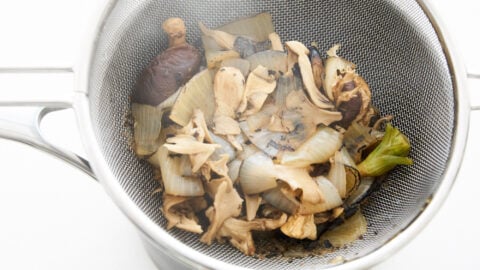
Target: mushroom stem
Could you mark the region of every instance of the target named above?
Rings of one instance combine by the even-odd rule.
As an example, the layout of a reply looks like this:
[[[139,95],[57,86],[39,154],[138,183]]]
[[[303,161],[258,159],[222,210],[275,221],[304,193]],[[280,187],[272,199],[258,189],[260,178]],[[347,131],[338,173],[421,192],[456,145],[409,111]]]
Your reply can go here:
[[[186,28],[184,22],[184,21],[180,18],[173,17],[175,18],[170,18],[165,21],[162,25],[163,30],[168,34],[169,38],[169,47],[173,47],[185,44],[186,42]]]

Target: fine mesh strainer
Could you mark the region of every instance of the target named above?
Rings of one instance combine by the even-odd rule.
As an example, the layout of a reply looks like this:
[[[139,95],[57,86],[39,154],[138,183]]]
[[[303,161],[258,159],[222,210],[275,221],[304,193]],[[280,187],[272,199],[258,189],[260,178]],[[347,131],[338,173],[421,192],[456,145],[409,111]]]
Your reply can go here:
[[[110,2],[101,17],[82,66],[77,71],[77,87],[72,105],[77,114],[85,146],[93,172],[117,204],[139,229],[144,237],[146,248],[160,269],[184,267],[230,269],[234,268],[283,269],[318,269],[332,267],[332,259],[342,255],[345,262],[334,267],[353,269],[370,266],[394,252],[416,234],[430,219],[445,198],[452,185],[462,157],[468,122],[468,108],[461,86],[464,77],[426,3],[410,0],[379,0],[361,1],[339,0],[306,1],[199,1],[119,0]],[[411,140],[414,165],[395,169],[387,178],[381,190],[373,195],[364,210],[368,223],[368,230],[364,237],[345,248],[325,255],[292,260],[277,257],[262,259],[247,257],[228,245],[215,244],[208,246],[200,243],[198,235],[174,229],[166,232],[166,222],[160,210],[161,195],[151,195],[157,186],[150,166],[136,157],[130,146],[133,131],[128,123],[130,103],[129,97],[139,74],[151,59],[167,47],[168,41],[161,28],[162,21],[172,16],[184,18],[188,31],[187,39],[197,47],[201,46],[197,22],[201,21],[213,28],[236,19],[268,11],[272,16],[275,28],[284,41],[297,40],[307,44],[315,40],[324,52],[333,44],[342,43],[341,55],[360,66],[358,71],[370,85],[374,104],[382,113],[395,115],[394,122]],[[20,138],[2,129],[0,135],[30,143],[55,153],[86,170],[90,170],[86,162],[46,144],[38,134]],[[22,104],[47,106],[49,110],[60,103],[46,103],[39,104]]]

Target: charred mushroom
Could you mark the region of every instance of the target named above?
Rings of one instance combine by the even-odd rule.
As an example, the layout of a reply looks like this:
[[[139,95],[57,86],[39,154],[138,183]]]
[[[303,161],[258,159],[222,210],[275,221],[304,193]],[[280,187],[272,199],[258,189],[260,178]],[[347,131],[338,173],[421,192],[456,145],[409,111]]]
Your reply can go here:
[[[290,216],[289,217],[286,223],[281,226],[281,231],[286,235],[292,238],[299,239],[303,239],[307,238],[314,241],[317,237],[317,230],[316,226],[314,222],[314,214],[306,215],[295,214]]]
[[[282,226],[286,222],[287,218],[287,214],[282,214],[279,218],[275,219],[256,219],[249,221],[247,221],[235,218],[230,218],[225,221],[220,229],[217,234],[217,239],[220,240],[223,238],[229,239],[230,243],[245,254],[250,256],[255,254],[255,247],[251,231],[261,231],[274,230]]]
[[[336,107],[342,114],[342,120],[336,123],[346,129],[353,121],[362,121],[363,124],[368,125],[371,117],[368,116],[371,106],[371,93],[369,87],[363,78],[353,71],[348,66],[344,74],[338,76],[336,82],[332,88],[332,92],[334,97]]]
[[[285,43],[288,49],[289,59],[289,68],[292,68],[295,62],[299,62],[298,63],[302,77],[303,83],[312,102],[317,106],[321,108],[326,109],[333,108],[333,104],[329,100],[329,99],[322,94],[315,84],[312,68],[310,61],[308,57],[309,51],[303,44],[297,41],[290,41]]]
[[[337,55],[337,51],[340,49],[340,45],[338,44],[328,50],[327,53],[328,57],[325,62],[325,78],[323,81],[323,88],[326,94],[331,101],[335,100],[334,99],[333,91],[332,89],[338,79],[339,74],[344,74],[347,68],[355,69],[355,64],[352,63]]]
[[[168,222],[167,229],[170,229],[174,227],[198,234],[203,233],[202,227],[198,224],[198,219],[196,213],[206,208],[207,204],[203,197],[187,197],[175,196],[164,194],[163,199],[163,206],[162,210]]]
[[[200,241],[210,245],[215,236],[224,223],[224,221],[230,218],[239,216],[241,212],[243,199],[239,195],[237,192],[227,180],[222,180],[221,184],[218,187],[214,199],[213,207],[211,208],[212,214],[207,232],[201,237]]]

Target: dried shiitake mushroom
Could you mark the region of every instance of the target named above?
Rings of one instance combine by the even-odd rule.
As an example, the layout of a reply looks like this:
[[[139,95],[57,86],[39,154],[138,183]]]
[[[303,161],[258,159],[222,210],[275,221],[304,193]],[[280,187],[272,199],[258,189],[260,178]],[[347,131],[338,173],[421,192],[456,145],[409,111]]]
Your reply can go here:
[[[178,88],[184,84],[194,75],[198,72],[200,65],[201,55],[198,49],[187,43],[185,38],[186,30],[183,20],[179,18],[170,18],[163,23],[163,30],[168,34],[169,40],[169,47],[159,55],[153,59],[146,69],[142,73],[136,84],[132,97],[133,102],[141,104],[147,104],[153,106],[157,106],[173,94]]]
[[[198,49],[187,43],[185,38],[186,30],[183,20],[179,18],[170,18],[164,22],[162,26],[164,31],[168,34],[169,42],[169,47],[159,55],[153,59],[149,65],[144,69],[136,83],[132,96],[132,114],[135,122],[134,126],[135,146],[136,153],[141,156],[152,154],[158,146],[157,140],[161,127],[161,119],[163,114],[172,104],[171,102],[164,104],[174,93],[194,75],[198,72],[200,65],[201,55]]]

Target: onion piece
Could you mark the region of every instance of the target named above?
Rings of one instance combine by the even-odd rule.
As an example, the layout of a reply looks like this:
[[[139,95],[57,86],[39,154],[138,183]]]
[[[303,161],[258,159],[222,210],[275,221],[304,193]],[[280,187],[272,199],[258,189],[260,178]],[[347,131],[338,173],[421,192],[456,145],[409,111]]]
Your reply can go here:
[[[302,86],[301,78],[298,77],[291,73],[287,73],[287,74],[280,76],[277,81],[277,87],[273,95],[275,102],[275,106],[280,109],[287,107],[287,97],[290,93],[294,91],[299,90],[303,91]]]
[[[314,179],[319,187],[323,195],[324,199],[323,203],[312,204],[304,202],[300,205],[299,214],[312,214],[324,212],[335,208],[342,205],[343,203],[342,199],[339,194],[338,190],[336,188],[328,179],[323,176],[319,176]]]
[[[229,50],[225,51],[221,50],[222,51],[206,51],[205,53],[205,57],[207,64],[207,68],[210,70],[220,67],[222,62],[227,60],[234,59],[239,59],[240,57],[239,53],[233,50]]]
[[[266,12],[260,13],[254,16],[243,18],[229,23],[219,27],[216,29],[230,33],[234,35],[245,36],[249,37],[256,41],[263,41],[267,40],[270,33],[275,32],[273,24],[271,15]]]
[[[345,165],[356,169],[356,165],[353,159],[350,154],[346,148],[347,147],[342,147],[340,151],[342,158],[342,163]]]
[[[212,133],[210,134],[212,141],[212,143],[215,144],[222,146],[218,148],[217,148],[211,156],[211,159],[215,160],[220,158],[221,155],[228,155],[229,159],[229,161],[232,161],[235,157],[236,153],[235,150],[228,141],[221,137]]]
[[[270,33],[268,37],[271,43],[272,50],[277,51],[283,51],[283,45],[280,37],[277,33],[273,32],[271,33]]]
[[[277,179],[281,180],[285,182],[289,185],[292,190],[297,191],[301,191],[301,202],[320,203],[324,200],[323,195],[317,184],[309,174],[307,168],[298,168],[287,166],[279,165],[275,165],[275,171]]]
[[[242,189],[245,194],[255,194],[277,187],[276,176],[276,170],[272,160],[267,156],[261,152],[256,153],[251,155],[243,161],[239,174],[239,179],[240,185]]]
[[[351,206],[360,202],[367,196],[375,182],[376,181],[374,177],[362,177],[359,184],[358,188],[354,190],[346,200],[346,204]]]
[[[235,50],[243,57],[253,54],[256,52],[266,50],[271,48],[271,44],[268,38],[270,33],[274,32],[271,16],[267,13],[262,13],[258,15],[233,22],[216,29],[209,29],[201,22],[199,22],[199,27],[204,36],[214,40],[217,45],[222,49],[231,50]],[[206,48],[219,50],[209,42],[205,42]]]
[[[183,127],[188,124],[191,119],[195,109],[199,109],[203,112],[206,124],[210,126],[212,122],[215,109],[215,100],[213,88],[213,72],[206,69],[199,72],[180,89],[180,93],[173,106],[171,111],[170,118],[173,121]]]
[[[159,138],[162,126],[162,117],[164,113],[172,107],[180,92],[178,89],[173,95],[169,97],[157,106],[154,106],[143,104],[133,102],[131,108],[132,115],[134,122],[134,139],[135,143],[134,148],[137,155],[142,156],[150,155],[156,151],[161,144]]]
[[[342,157],[340,151],[336,151],[338,152],[335,152],[333,160],[331,162],[331,167],[327,177],[338,191],[339,194],[341,198],[346,198],[347,194],[347,192],[346,185],[347,187],[346,178],[347,180],[345,168]]]
[[[167,138],[174,136],[177,132],[178,130],[174,125],[170,125],[161,129],[159,138],[158,139],[160,146],[164,144],[165,143]],[[159,161],[159,151],[156,151],[156,152],[148,157],[147,161],[156,168],[160,168]]]
[[[361,176],[359,171],[356,168],[348,166],[345,165],[346,179],[346,196],[347,198],[359,187],[360,183]]]
[[[255,194],[251,195],[245,194],[245,202],[246,216],[248,221],[250,221],[254,219],[259,208],[262,198],[259,194]]]
[[[250,71],[250,62],[247,60],[239,58],[229,58],[231,59],[226,59],[221,62],[220,67],[232,67],[237,69],[241,71],[242,75],[246,78],[248,75]]]
[[[238,180],[239,176],[240,168],[242,164],[243,161],[238,159],[234,159],[234,160],[227,164],[228,170],[228,175],[229,177],[232,181],[234,183]]]
[[[313,136],[303,143],[299,148],[292,152],[284,152],[280,159],[280,163],[286,165],[298,167],[303,167],[318,163],[322,163],[328,160],[340,147],[342,143],[343,135],[331,128],[327,127],[319,127]]]
[[[199,178],[192,176],[191,165],[187,156],[173,157],[169,156],[169,150],[163,146],[159,148],[158,162],[160,166],[165,193],[168,194],[178,196],[201,196],[205,193],[202,181]]]
[[[237,135],[241,133],[241,131],[238,122],[234,119],[228,116],[222,115],[216,115],[213,120],[214,124],[213,129],[214,133],[218,135]],[[227,136],[227,140],[229,140],[230,142],[230,140]]]
[[[278,132],[272,132],[268,130],[264,129],[253,131],[249,130],[246,122],[240,122],[240,127],[242,131],[248,138],[253,144],[266,154],[270,156],[270,157],[274,157],[278,155],[278,153],[288,149],[289,151],[295,150],[289,145],[289,141],[285,141],[285,134]]]
[[[359,209],[353,216],[348,219],[342,224],[328,231],[321,235],[319,241],[323,242],[327,240],[330,242],[333,247],[339,248],[353,242],[358,239],[367,232],[367,221]]]
[[[265,50],[267,51],[258,52],[246,58],[250,63],[250,71],[252,71],[259,66],[263,66],[270,70],[275,72],[278,77],[281,73],[284,74],[287,72],[287,54],[284,52],[269,50]]]
[[[268,203],[274,207],[286,213],[291,214],[296,213],[300,206],[300,202],[296,199],[295,192],[285,183],[279,182],[277,187],[266,191],[263,193],[262,198]]]
[[[277,107],[272,104],[266,104],[262,109],[262,110],[250,116],[245,120],[248,125],[248,129],[252,131],[258,130],[269,125],[270,122],[273,114],[277,111]]]

